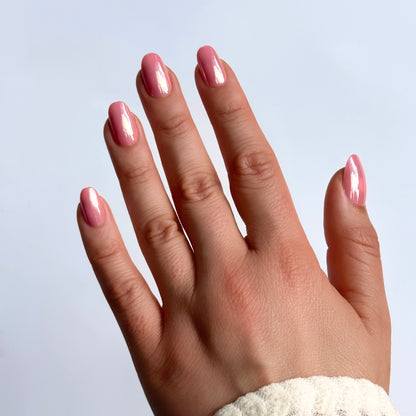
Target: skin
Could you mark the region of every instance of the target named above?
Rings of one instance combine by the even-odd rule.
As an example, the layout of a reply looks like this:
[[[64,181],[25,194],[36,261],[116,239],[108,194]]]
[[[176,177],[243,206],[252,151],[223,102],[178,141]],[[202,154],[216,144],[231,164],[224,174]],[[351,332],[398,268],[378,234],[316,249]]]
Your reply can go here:
[[[132,146],[122,147],[114,142],[108,120],[104,128],[105,140],[114,165],[141,249],[160,291],[164,306],[159,305],[144,279],[129,257],[107,202],[101,199],[106,213],[104,223],[95,227],[88,225],[78,207],[78,223],[87,254],[104,293],[122,330],[142,385],[155,415],[189,415],[190,405],[194,416],[209,415],[244,394],[268,384],[292,378],[317,375],[365,378],[381,386],[388,392],[390,373],[390,320],[384,287],[377,235],[368,217],[366,207],[351,204],[342,187],[342,169],[335,173],[329,184],[325,200],[324,228],[328,249],[328,277],[321,269],[299,221],[289,192],[275,155],[259,127],[232,69],[223,61],[227,77],[225,84],[214,88],[206,85],[199,72],[195,71],[196,85],[215,132],[227,168],[233,200],[247,228],[246,237],[240,233],[215,171],[189,113],[176,76],[169,70],[173,88],[166,97],[152,97],[147,94],[140,73],[137,79],[138,93],[153,131],[174,203],[173,209],[156,169],[140,121],[135,117],[140,138]]]

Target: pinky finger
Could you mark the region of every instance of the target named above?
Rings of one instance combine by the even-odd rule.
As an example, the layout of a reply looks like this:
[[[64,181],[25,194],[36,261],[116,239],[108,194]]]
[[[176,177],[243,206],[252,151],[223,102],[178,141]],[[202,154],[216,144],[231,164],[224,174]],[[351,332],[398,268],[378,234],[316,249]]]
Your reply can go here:
[[[115,316],[127,343],[134,360],[137,367],[146,362],[156,349],[161,338],[162,318],[161,307],[142,276],[133,263],[127,251],[108,205],[98,194],[94,188],[84,188],[81,193],[81,200],[77,213],[78,224],[86,252],[104,294]]]

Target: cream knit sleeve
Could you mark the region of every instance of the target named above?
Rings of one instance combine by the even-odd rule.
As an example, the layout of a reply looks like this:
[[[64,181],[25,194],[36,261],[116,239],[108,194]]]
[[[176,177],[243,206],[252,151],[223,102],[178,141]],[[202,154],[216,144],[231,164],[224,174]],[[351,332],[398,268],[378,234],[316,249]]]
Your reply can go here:
[[[239,398],[233,403],[227,405],[216,412],[214,416],[399,416],[398,412],[393,406],[387,394],[383,388],[365,379],[355,379],[347,377],[336,377],[314,376],[307,378],[295,378],[263,387],[255,392],[247,394]]]

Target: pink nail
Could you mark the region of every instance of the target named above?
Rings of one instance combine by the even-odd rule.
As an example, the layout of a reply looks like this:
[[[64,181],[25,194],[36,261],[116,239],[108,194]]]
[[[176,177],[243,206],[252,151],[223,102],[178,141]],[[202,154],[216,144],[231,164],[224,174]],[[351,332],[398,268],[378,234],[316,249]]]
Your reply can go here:
[[[366,183],[364,171],[358,155],[351,155],[347,161],[343,174],[343,187],[346,194],[352,203],[357,204],[361,206],[365,206],[366,194]]]
[[[94,227],[100,226],[104,223],[105,217],[105,210],[102,202],[96,190],[91,187],[87,187],[89,188],[84,188],[81,192],[80,199],[82,212],[85,220],[88,224]]]
[[[223,66],[221,61],[216,52],[211,46],[204,46],[199,49],[197,54],[198,66],[202,77],[207,85],[213,87],[219,86],[225,83],[226,79],[226,73]]]
[[[138,132],[136,124],[133,119],[130,111],[128,107],[125,103],[121,102],[114,102],[109,108],[108,115],[109,113],[109,122],[111,127],[113,138],[116,143],[121,146],[127,146],[131,145],[136,142],[138,136]]]
[[[142,71],[141,72],[143,80],[146,90],[148,94],[154,97],[161,97],[165,96],[169,94],[172,86],[169,74],[162,60],[156,53],[150,53],[145,55],[142,61],[141,67]]]

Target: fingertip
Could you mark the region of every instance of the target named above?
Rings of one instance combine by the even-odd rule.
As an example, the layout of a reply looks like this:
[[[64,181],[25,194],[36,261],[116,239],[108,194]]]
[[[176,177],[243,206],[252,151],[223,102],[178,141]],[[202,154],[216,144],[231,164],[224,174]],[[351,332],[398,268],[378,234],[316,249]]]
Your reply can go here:
[[[366,189],[365,178],[361,163],[356,155],[353,155],[348,158],[346,166],[336,171],[330,180],[326,191],[324,205],[324,224],[325,236],[329,246],[333,238],[347,228],[355,228],[362,226],[371,225],[367,210],[365,203],[366,197]]]
[[[342,176],[342,182],[345,193],[351,203],[361,206],[365,206],[367,190],[366,180],[364,170],[362,164],[358,155],[354,154],[348,158]]]
[[[198,49],[197,56],[198,67],[202,78],[205,84],[210,87],[217,87],[221,86],[226,83],[227,77],[227,72],[224,66],[222,61],[213,47],[206,45]]]
[[[96,190],[92,187],[87,187],[81,190],[80,197],[80,204],[79,204],[83,219],[89,226],[94,227],[99,227],[104,224],[106,217],[106,213],[105,206],[102,199]]]
[[[110,119],[110,121],[112,116],[115,112],[118,116],[119,111],[120,113],[120,108],[124,109],[124,108],[128,107],[126,103],[120,100],[119,101],[115,101],[110,104],[108,110],[108,116]]]
[[[172,84],[170,74],[165,64],[160,56],[155,53],[148,53],[142,58],[141,65],[141,76],[146,91],[149,96],[156,98],[160,98],[168,96],[171,92],[172,88]]]

